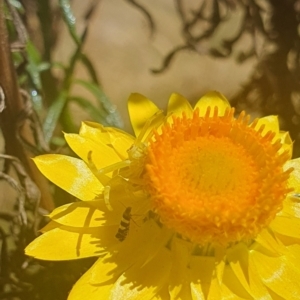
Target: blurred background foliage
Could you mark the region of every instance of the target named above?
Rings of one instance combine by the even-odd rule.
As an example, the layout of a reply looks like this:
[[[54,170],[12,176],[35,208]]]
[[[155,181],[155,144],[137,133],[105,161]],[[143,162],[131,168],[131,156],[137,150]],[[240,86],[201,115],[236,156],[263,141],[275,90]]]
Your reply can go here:
[[[81,120],[90,120],[131,131],[126,109],[126,99],[131,92],[140,92],[152,99],[161,107],[165,107],[168,96],[173,92],[181,93],[193,102],[208,90],[218,90],[226,95],[238,111],[245,110],[254,117],[273,114],[278,115],[282,129],[290,131],[295,147],[294,157],[300,157],[300,1],[292,0],[114,0],[5,0],[0,0],[0,165],[0,299],[24,299],[63,300],[74,283],[95,260],[88,259],[77,262],[41,262],[24,256],[24,247],[38,235],[38,231],[47,221],[45,215],[55,207],[76,200],[63,191],[49,184],[34,167],[30,158],[43,153],[63,153],[73,155],[65,143],[62,132],[78,132]]]

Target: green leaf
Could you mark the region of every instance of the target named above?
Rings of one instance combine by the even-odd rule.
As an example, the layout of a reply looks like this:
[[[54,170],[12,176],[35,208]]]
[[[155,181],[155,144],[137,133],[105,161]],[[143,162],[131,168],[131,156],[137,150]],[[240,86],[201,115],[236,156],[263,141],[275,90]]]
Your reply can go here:
[[[29,40],[28,39],[26,46],[26,51],[32,63],[33,63],[37,65],[42,62],[42,60],[41,56],[39,52],[32,42]]]
[[[66,144],[66,140],[64,138],[55,136],[51,139],[51,143],[56,146],[59,147],[64,147]]]
[[[64,19],[65,22],[67,26],[71,36],[76,44],[78,45],[81,44],[81,41],[78,35],[77,34],[75,25],[76,21],[76,19],[73,13],[71,8],[70,1],[68,0],[59,0],[59,5],[61,9]]]
[[[33,106],[36,112],[38,112],[38,114],[41,114],[43,109],[43,100],[41,95],[37,90],[33,89],[30,90],[30,95],[32,100]]]
[[[13,61],[15,68],[18,68],[23,62],[24,64],[24,56],[19,52],[13,52],[11,53],[12,55]]]
[[[39,67],[41,63],[42,65],[42,60],[40,55],[38,51],[29,39],[26,45],[26,49],[28,56],[28,63],[26,67],[26,69],[35,87],[36,88],[40,90],[42,89],[42,86],[40,76],[40,69]]]
[[[83,53],[81,53],[81,57],[80,55],[81,61],[84,65],[89,73],[91,77],[92,81],[98,85],[99,85],[99,82],[97,74],[95,69],[94,68],[92,63],[88,57]]]
[[[43,130],[46,143],[50,141],[53,135],[53,133],[55,129],[59,119],[66,104],[67,100],[67,93],[63,91],[53,103],[50,107],[49,109],[43,125]]]
[[[39,72],[42,72],[47,70],[51,68],[51,64],[47,62],[43,62],[39,64],[38,67]]]
[[[52,62],[51,65],[52,68],[56,68],[64,71],[64,72],[66,71],[66,67],[63,63],[59,62]]]
[[[99,104],[104,110],[107,116],[106,121],[109,126],[120,127],[124,126],[123,125],[121,119],[117,111],[117,110],[116,106],[112,104],[108,98],[100,87],[100,86],[92,82],[88,82],[84,80],[78,79],[74,81],[74,82],[84,87],[94,95]]]
[[[84,98],[79,96],[72,96],[68,98],[68,99],[75,102],[85,110],[90,116],[92,120],[100,123],[106,126],[108,126],[109,125],[106,120],[107,115],[103,111],[99,110],[95,105],[94,106],[91,102]]]

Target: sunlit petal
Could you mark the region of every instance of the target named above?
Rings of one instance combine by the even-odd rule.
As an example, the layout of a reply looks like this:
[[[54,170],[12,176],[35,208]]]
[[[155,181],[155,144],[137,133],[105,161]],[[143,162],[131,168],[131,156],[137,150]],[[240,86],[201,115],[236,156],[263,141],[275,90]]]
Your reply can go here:
[[[275,257],[271,257],[262,253],[253,250],[250,254],[250,263],[253,263],[255,265],[258,275],[263,283],[270,289],[275,293],[284,299],[296,299],[300,298],[300,290],[299,279],[300,273],[299,269],[295,268],[284,256]]]
[[[101,285],[94,285],[96,286],[90,284],[91,269],[90,269],[77,281],[70,293],[68,297],[68,300],[78,300],[89,299],[93,300],[108,299],[113,299],[109,296],[111,295],[111,290],[113,286],[113,284]]]
[[[115,283],[111,293],[112,299],[119,300],[129,300],[152,299],[163,287],[167,282],[170,273],[171,267],[171,260],[170,253],[167,249],[161,248],[161,249],[155,256],[154,258],[145,265],[143,261],[138,261],[131,267],[121,275]],[[163,264],[160,262],[164,262]]]
[[[92,200],[103,191],[103,187],[87,166],[84,161],[75,158],[62,155],[52,154],[38,156],[33,159],[35,163],[41,172],[51,181],[74,196],[82,200]]]
[[[188,267],[190,256],[190,245],[180,240],[176,239],[173,245],[172,257],[173,263],[171,271],[169,287],[169,291],[171,300],[180,299],[192,300],[191,287],[190,288],[191,277],[190,272]]]
[[[211,107],[210,115],[211,117],[214,113],[214,108],[217,107],[218,109],[218,115],[221,116],[225,114],[226,109],[230,108],[230,104],[226,98],[225,96],[220,93],[215,91],[211,91],[206,94],[202,97],[200,98],[196,104],[194,109],[199,108],[200,112],[199,111],[200,116],[204,116],[206,113],[208,107]]]
[[[86,201],[82,202],[76,202],[64,205],[57,208],[52,211],[48,216],[50,218],[56,222],[62,225],[74,227],[97,227],[102,226],[106,224],[106,220],[104,211],[107,210],[103,202],[104,201]]]
[[[284,167],[286,170],[290,168],[292,168],[294,169],[292,173],[290,175],[288,182],[289,187],[293,188],[294,192],[300,194],[300,158],[296,158],[298,159],[289,160],[288,163],[287,161]]]
[[[268,117],[263,117],[258,120],[256,127],[258,129],[262,126],[264,126],[264,128],[262,132],[262,135],[265,135],[268,131],[272,131],[276,133],[277,134],[279,134],[279,125],[278,116],[266,116]]]
[[[116,240],[114,236],[117,231],[118,226],[95,227],[91,228],[77,228],[64,226],[54,222],[52,222],[43,229],[43,234],[36,239],[26,247],[25,252],[26,254],[42,260],[69,260],[83,258],[85,257],[98,256],[106,252],[107,247],[115,244]],[[101,246],[105,242],[106,247]],[[49,231],[47,227],[51,228]]]
[[[96,142],[90,139],[81,136],[77,134],[65,134],[65,138],[67,142],[71,148],[80,158],[86,162],[88,162],[88,155],[91,151],[91,158],[97,169],[100,169],[112,164],[119,162],[121,158],[117,154],[112,148],[105,144],[100,141]]]
[[[100,124],[91,122],[83,122],[80,131],[80,136],[91,140],[97,143],[102,143],[111,147],[120,155],[123,159],[127,157],[127,151],[131,146],[134,142],[134,137],[127,133],[117,128],[105,127]]]
[[[128,102],[128,106],[129,114],[132,126],[136,136],[138,136],[148,119],[156,114],[159,110],[155,104],[151,101],[145,97],[137,93],[134,93],[129,97]]]
[[[289,154],[291,160],[292,157],[293,151],[293,142],[290,136],[289,132],[279,132],[279,134],[278,135],[283,145],[282,147],[285,152],[286,150]]]
[[[270,225],[270,226],[272,229],[273,230],[283,235],[284,235],[300,239],[300,223],[299,219],[294,218],[284,217],[278,216],[278,217],[274,219]]]
[[[193,110],[189,102],[184,97],[179,94],[173,93],[170,97],[169,99],[167,112],[168,114],[181,117],[183,113],[185,113],[187,117],[191,117]]]
[[[240,277],[227,265],[224,272],[224,278],[223,283],[221,287],[221,291],[222,297],[221,299],[233,299],[231,300],[237,299],[235,300],[244,299],[253,299],[249,293],[247,292],[248,288],[246,290],[245,287],[242,283],[241,284]]]

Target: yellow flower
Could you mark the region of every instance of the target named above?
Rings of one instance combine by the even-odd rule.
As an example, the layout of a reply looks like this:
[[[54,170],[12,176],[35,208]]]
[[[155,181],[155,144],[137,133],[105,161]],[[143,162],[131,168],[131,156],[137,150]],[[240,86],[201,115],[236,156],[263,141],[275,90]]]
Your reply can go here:
[[[70,292],[69,300],[100,299],[124,300],[171,299],[193,300],[246,299],[300,299],[300,202],[298,196],[300,189],[300,159],[291,160],[292,143],[288,133],[280,131],[277,117],[271,116],[257,119],[250,123],[249,117],[243,112],[235,119],[233,110],[224,96],[216,92],[210,92],[200,99],[194,109],[181,95],[173,94],[170,99],[166,116],[149,100],[135,93],[129,98],[129,111],[136,138],[120,130],[89,122],[83,123],[79,134],[65,134],[67,142],[80,159],[52,154],[36,157],[34,161],[42,173],[50,180],[80,200],[55,209],[50,215],[52,221],[42,230],[42,234],[25,249],[27,254],[43,260],[67,260],[93,256],[99,257],[95,264],[81,277]]]

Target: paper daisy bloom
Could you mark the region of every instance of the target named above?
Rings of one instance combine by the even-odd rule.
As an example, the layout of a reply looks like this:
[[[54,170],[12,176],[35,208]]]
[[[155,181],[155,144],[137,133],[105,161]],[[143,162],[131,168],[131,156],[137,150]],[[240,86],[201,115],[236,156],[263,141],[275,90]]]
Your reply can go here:
[[[69,300],[89,299],[94,300],[146,300],[155,299],[168,300],[271,299],[300,299],[300,165],[300,159],[291,159],[292,143],[288,133],[280,131],[277,116],[271,116],[253,120],[243,112],[236,116],[225,97],[218,92],[210,92],[200,99],[193,109],[186,99],[177,94],[171,95],[165,115],[153,102],[138,94],[133,94],[129,99],[128,108],[136,138],[118,129],[105,127],[91,122],[83,122],[79,134],[65,134],[66,141],[79,158],[55,154],[38,156],[34,160],[41,172],[51,181],[74,196],[79,201],[56,208],[50,215],[51,221],[42,231],[42,235],[35,239],[25,250],[28,255],[44,260],[69,260],[95,256],[99,259],[76,283],[69,295]]]

